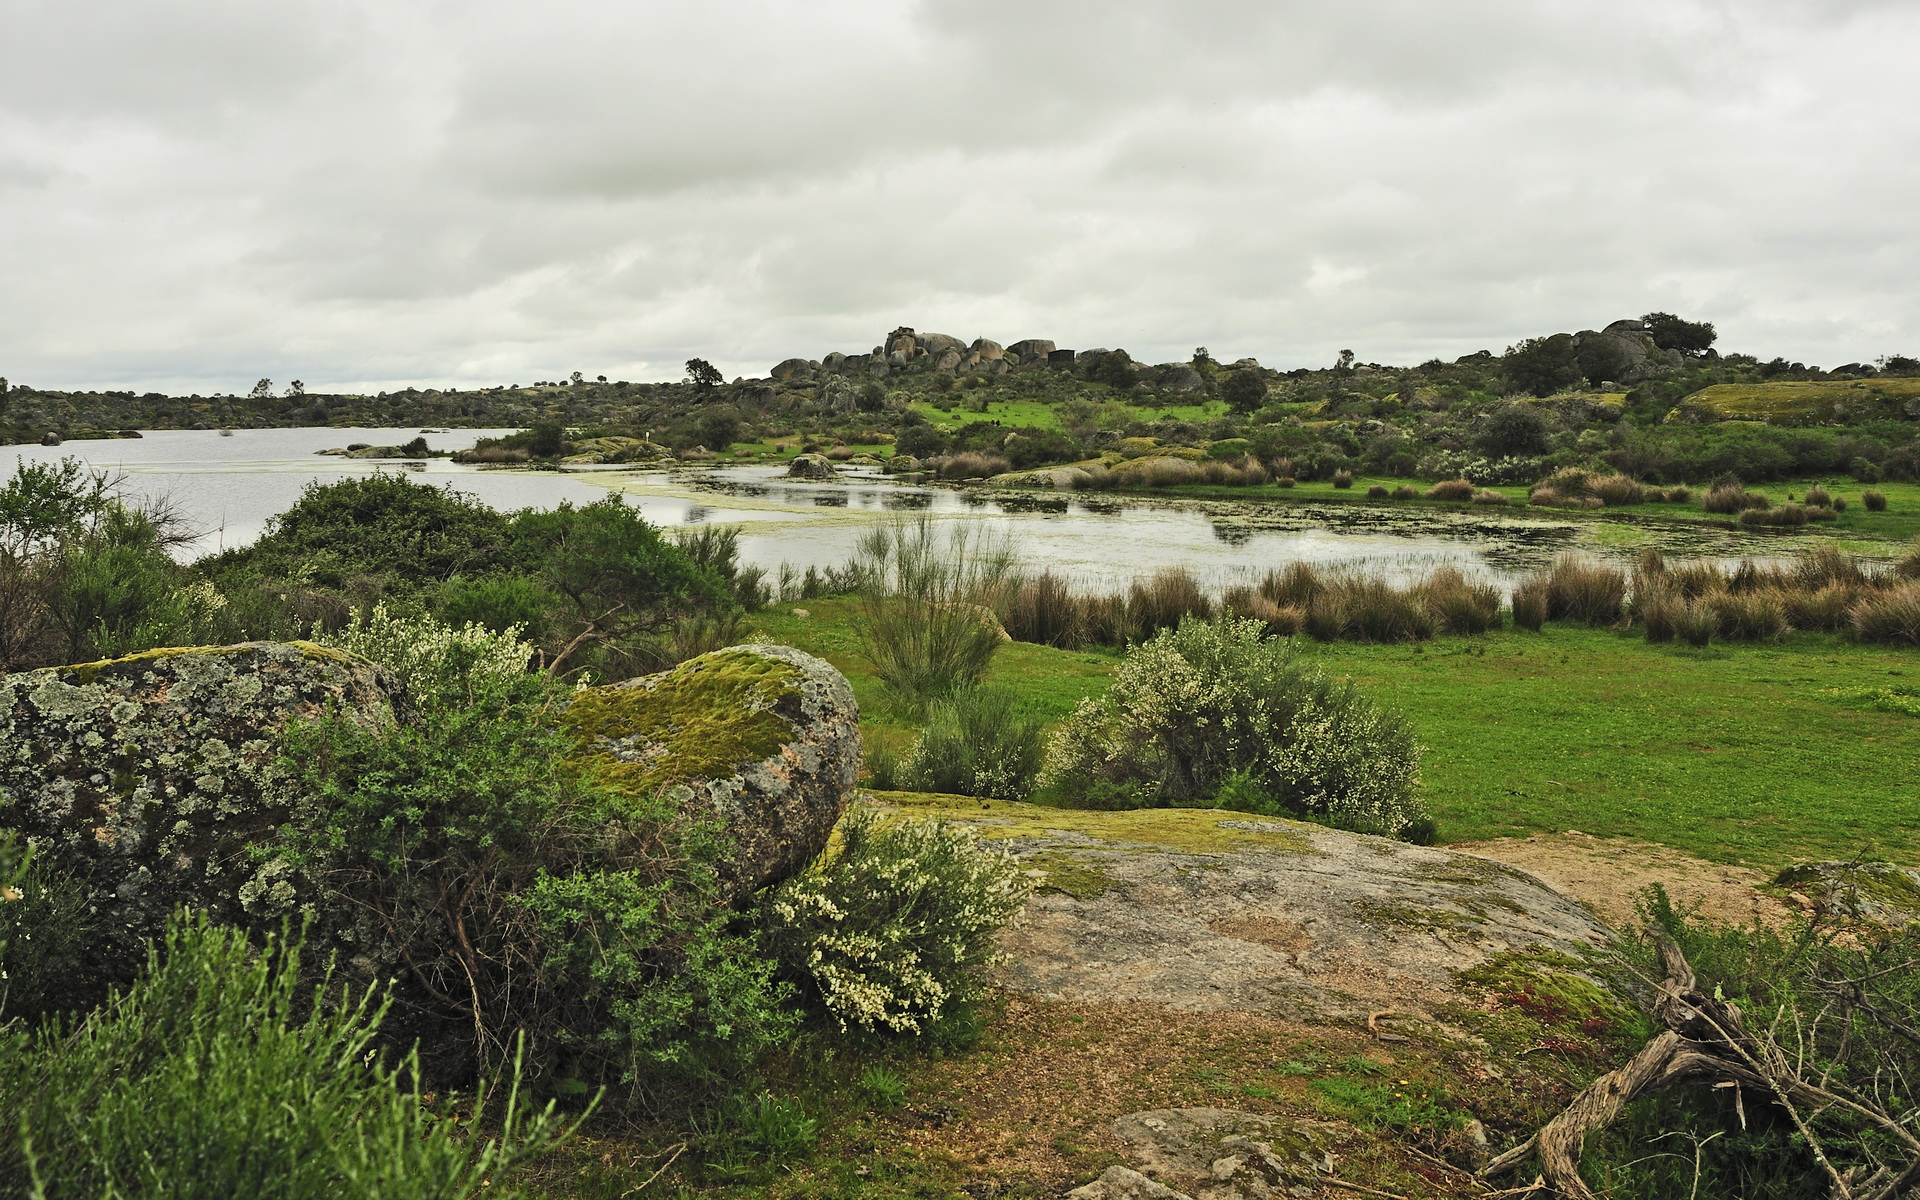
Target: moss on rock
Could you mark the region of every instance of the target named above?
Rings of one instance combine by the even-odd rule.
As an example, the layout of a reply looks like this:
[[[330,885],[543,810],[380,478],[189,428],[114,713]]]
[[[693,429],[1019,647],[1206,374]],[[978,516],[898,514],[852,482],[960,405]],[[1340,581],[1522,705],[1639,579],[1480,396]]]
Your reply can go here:
[[[583,690],[574,699],[561,723],[575,736],[583,754],[601,765],[609,778],[622,787],[649,794],[674,784],[734,774],[741,767],[770,757],[795,736],[791,701],[798,697],[802,674],[793,664],[742,648],[733,648],[695,658],[663,674],[631,682]]]

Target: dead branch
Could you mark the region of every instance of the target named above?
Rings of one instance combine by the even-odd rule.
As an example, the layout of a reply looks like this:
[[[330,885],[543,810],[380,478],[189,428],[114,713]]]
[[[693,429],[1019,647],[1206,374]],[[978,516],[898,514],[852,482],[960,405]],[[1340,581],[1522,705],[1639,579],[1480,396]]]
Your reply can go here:
[[[1653,1012],[1668,1028],[1653,1038],[1626,1064],[1595,1079],[1529,1139],[1493,1159],[1480,1173],[1483,1180],[1511,1171],[1537,1157],[1542,1174],[1532,1185],[1514,1190],[1519,1195],[1558,1195],[1570,1200],[1597,1200],[1577,1170],[1588,1137],[1611,1126],[1633,1100],[1680,1086],[1703,1084],[1749,1090],[1787,1114],[1830,1180],[1833,1200],[1893,1200],[1920,1182],[1920,1140],[1883,1109],[1838,1094],[1806,1078],[1769,1033],[1753,1034],[1737,1004],[1699,990],[1697,979],[1679,947],[1663,935],[1656,935],[1658,952],[1665,974]],[[1863,1170],[1841,1171],[1832,1163],[1802,1112],[1838,1109],[1851,1114],[1907,1147],[1910,1161],[1866,1175]]]

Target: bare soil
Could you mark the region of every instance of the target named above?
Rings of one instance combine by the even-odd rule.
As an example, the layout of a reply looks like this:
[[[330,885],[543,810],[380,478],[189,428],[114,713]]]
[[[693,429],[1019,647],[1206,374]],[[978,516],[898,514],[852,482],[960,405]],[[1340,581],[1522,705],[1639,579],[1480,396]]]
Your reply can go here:
[[[1447,848],[1479,855],[1531,873],[1557,890],[1584,903],[1615,928],[1628,928],[1635,922],[1634,898],[1655,883],[1662,884],[1679,907],[1698,906],[1703,916],[1724,922],[1782,924],[1794,909],[1787,899],[1765,890],[1771,873],[1707,861],[1662,845],[1625,838],[1602,838],[1576,831],[1452,844]]]

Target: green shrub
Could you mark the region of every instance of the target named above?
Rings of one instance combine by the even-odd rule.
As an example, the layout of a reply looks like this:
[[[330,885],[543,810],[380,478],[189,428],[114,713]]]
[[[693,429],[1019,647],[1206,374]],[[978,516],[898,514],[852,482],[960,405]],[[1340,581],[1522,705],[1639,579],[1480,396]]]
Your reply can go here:
[[[809,1002],[843,1029],[853,1027],[872,1032],[926,1033],[956,1004],[972,998],[995,955],[994,937],[1022,908],[1031,885],[1007,852],[983,847],[971,829],[942,822],[886,817],[869,808],[856,808],[843,820],[839,847],[814,866],[774,890],[762,908],[764,945]]]
[[[781,989],[749,939],[731,930],[732,915],[715,884],[715,866],[725,851],[711,827],[687,815],[684,794],[627,792],[574,756],[575,739],[551,717],[570,698],[570,687],[520,669],[528,648],[508,635],[449,630],[426,618],[407,620],[378,611],[343,634],[342,641],[409,679],[419,719],[376,731],[330,716],[288,728],[280,765],[305,815],[288,826],[274,852],[321,882],[333,904],[365,914],[409,964],[395,995],[411,1029],[429,1033],[430,1067],[455,1072],[501,1056],[513,1031],[526,1031],[538,1066],[567,1059],[573,1076],[632,1083],[636,1102],[655,1105],[677,1090],[740,1074],[758,1052],[790,1032]],[[445,661],[422,658],[421,647],[438,647]]]
[[[989,541],[960,523],[948,527],[945,538],[936,535],[934,524],[925,517],[879,526],[862,539],[858,559],[861,649],[886,687],[910,703],[923,704],[982,678],[1006,634],[990,606],[1011,575],[1014,563],[1004,543]]]
[[[899,778],[906,786],[918,790],[1021,801],[1031,793],[1043,756],[1043,723],[1020,713],[1012,696],[994,689],[976,687],[959,690],[932,705],[927,729],[900,765]]]
[[[1184,806],[1219,801],[1230,778],[1240,780],[1227,798],[1248,811],[1305,815],[1364,831],[1399,835],[1418,831],[1427,819],[1416,798],[1419,751],[1403,718],[1378,709],[1347,682],[1336,683],[1298,657],[1287,643],[1264,639],[1258,622],[1225,617],[1215,623],[1190,619],[1129,651],[1106,694],[1082,702],[1052,741],[1043,780],[1071,803],[1113,807],[1129,796],[1133,805]]]
[[[507,1171],[555,1145],[567,1132],[550,1111],[529,1113],[511,1085],[496,1133],[482,1137],[479,1124],[438,1117],[417,1088],[413,1061],[391,1068],[381,1065],[374,1037],[387,1009],[366,993],[322,1003],[302,980],[299,942],[270,937],[260,953],[239,930],[213,927],[203,918],[176,918],[137,982],[88,1016],[50,1023],[29,1036],[18,1026],[0,1033],[0,1103],[8,1114],[8,1132],[0,1141],[0,1196],[259,1197],[263,1200],[412,1197],[465,1200],[493,1181],[504,1196]]]
[[[94,960],[94,918],[84,885],[44,860],[31,858],[15,868],[0,860],[0,1022],[15,1018],[32,1021],[48,1014],[91,1006],[99,999],[102,988]]]

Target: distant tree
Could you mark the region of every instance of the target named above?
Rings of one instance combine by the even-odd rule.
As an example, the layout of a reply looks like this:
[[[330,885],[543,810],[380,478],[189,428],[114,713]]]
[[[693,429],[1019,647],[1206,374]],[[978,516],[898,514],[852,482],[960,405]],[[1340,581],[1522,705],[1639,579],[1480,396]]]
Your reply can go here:
[[[735,442],[741,439],[741,421],[736,411],[729,405],[719,405],[707,409],[700,417],[697,427],[702,444],[712,451],[727,452]]]
[[[861,388],[856,398],[856,406],[859,411],[871,413],[883,411],[887,393],[885,387],[876,380],[868,380]]]
[[[919,458],[941,453],[946,447],[946,438],[930,423],[920,423],[902,427],[897,436],[895,446],[897,453]]]
[[[250,399],[264,399],[271,398],[273,394],[273,384],[271,378],[260,378],[250,391]]]
[[[719,370],[706,360],[695,357],[686,361],[686,380],[702,391],[710,390],[717,386],[724,380]]]
[[[1203,372],[1217,365],[1211,356],[1207,346],[1195,347],[1191,361],[1191,365],[1196,369]]]
[[[1099,357],[1088,373],[1090,379],[1107,384],[1117,390],[1130,390],[1137,381],[1137,375],[1133,368],[1133,360],[1125,350],[1113,350]]]
[[[607,377],[603,374],[596,376],[598,383],[604,384],[608,382]]]
[[[1349,349],[1344,349],[1339,352],[1339,356],[1335,369],[1344,371],[1352,369],[1355,358],[1354,352]]]
[[[1256,412],[1265,404],[1269,390],[1268,382],[1260,370],[1252,368],[1242,368],[1228,373],[1220,385],[1220,395],[1232,411],[1243,414]]]
[[[305,395],[305,386],[303,381],[296,379],[289,384],[286,390],[285,395],[290,398],[297,398]]]
[[[1579,371],[1590,384],[1596,387],[1605,382],[1618,380],[1632,366],[1626,347],[1616,338],[1603,336],[1586,338],[1578,347],[1576,354]]]
[[[1648,333],[1659,348],[1678,350],[1687,355],[1695,357],[1702,355],[1712,346],[1717,337],[1714,325],[1709,322],[1691,322],[1669,313],[1656,312],[1647,314],[1642,318]]]
[[[1518,389],[1543,397],[1576,384],[1583,378],[1573,336],[1562,333],[1544,337],[1527,339],[1509,348],[1502,360],[1502,369],[1509,382]]]
[[[571,373],[569,378],[572,385],[579,385],[585,380],[582,372],[576,370]]]
[[[1895,354],[1882,357],[1876,361],[1882,373],[1889,375],[1909,375],[1920,373],[1920,361],[1908,356]],[[4,392],[5,381],[0,378],[0,392]]]
[[[1533,455],[1544,453],[1548,448],[1548,427],[1544,414],[1530,404],[1513,400],[1476,422],[1474,438],[1477,447],[1490,456]]]

